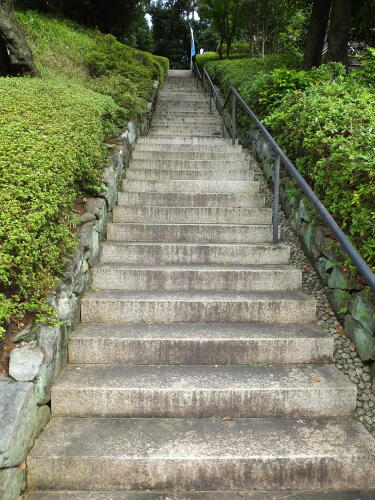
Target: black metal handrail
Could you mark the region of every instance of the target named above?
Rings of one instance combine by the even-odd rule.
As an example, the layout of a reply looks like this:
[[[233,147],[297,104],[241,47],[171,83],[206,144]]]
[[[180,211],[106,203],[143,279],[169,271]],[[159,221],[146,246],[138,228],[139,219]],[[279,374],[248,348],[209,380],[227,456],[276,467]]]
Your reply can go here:
[[[222,136],[225,137],[225,110],[232,97],[232,111],[231,128],[232,144],[235,145],[237,137],[237,103],[240,103],[243,109],[256,125],[275,153],[273,184],[273,243],[278,243],[279,239],[279,208],[280,186],[280,166],[281,162],[302,190],[305,195],[315,208],[323,221],[332,232],[363,278],[370,288],[375,294],[375,276],[368,265],[360,255],[332,216],[319,199],[303,177],[263,124],[237,91],[233,86],[224,103],[223,102],[205,68],[203,68],[203,75],[199,69],[195,62],[193,65],[193,74],[202,82],[202,88],[206,91],[206,81],[208,84],[208,90],[210,98],[210,111],[212,98],[215,96],[218,109],[221,116],[222,132]]]

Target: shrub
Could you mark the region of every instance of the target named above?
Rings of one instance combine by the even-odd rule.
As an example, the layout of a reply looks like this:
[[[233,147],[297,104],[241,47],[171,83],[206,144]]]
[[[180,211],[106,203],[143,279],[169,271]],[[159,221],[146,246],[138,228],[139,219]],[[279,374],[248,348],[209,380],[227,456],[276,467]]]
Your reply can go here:
[[[42,79],[4,78],[0,80],[2,110],[0,117],[1,143],[0,154],[0,203],[3,208],[0,214],[0,293],[7,298],[0,311],[1,321],[8,320],[10,315],[21,317],[27,311],[36,312],[39,319],[44,319],[48,309],[45,303],[46,294],[52,289],[69,250],[73,245],[72,224],[72,203],[80,192],[96,193],[100,186],[105,152],[103,144],[106,134],[113,132],[115,125],[123,122],[122,110],[110,98],[75,85],[51,83]]]
[[[341,225],[368,262],[374,266],[375,254],[375,162],[374,158],[375,142],[375,95],[373,90],[357,83],[351,78],[343,78],[310,86],[303,92],[296,92],[287,96],[280,105],[266,120],[266,124],[270,126],[278,141],[308,181],[323,203]]]
[[[13,316],[20,318],[27,312],[36,314],[36,319],[46,321],[51,312],[45,299],[53,289],[67,257],[75,242],[74,231],[73,203],[79,194],[102,191],[101,179],[106,153],[103,141],[128,120],[144,112],[156,79],[162,81],[168,67],[168,60],[124,46],[114,38],[85,29],[69,21],[59,20],[31,11],[16,14],[26,30],[42,78],[0,78],[0,202],[2,209],[0,215],[0,339],[3,333],[1,326]]]

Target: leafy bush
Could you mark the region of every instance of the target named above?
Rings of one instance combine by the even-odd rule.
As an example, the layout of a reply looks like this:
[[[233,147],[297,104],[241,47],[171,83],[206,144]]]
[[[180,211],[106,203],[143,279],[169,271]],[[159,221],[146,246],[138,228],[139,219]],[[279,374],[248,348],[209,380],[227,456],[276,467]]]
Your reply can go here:
[[[124,46],[114,38],[90,31],[70,22],[28,11],[17,14],[26,31],[42,78],[0,78],[0,202],[2,209],[0,213],[0,339],[2,335],[2,325],[14,316],[21,318],[28,312],[36,314],[37,320],[46,320],[51,313],[45,299],[53,289],[62,270],[67,256],[75,244],[74,230],[73,204],[79,194],[102,191],[101,181],[106,152],[103,141],[128,120],[144,112],[153,88],[153,80],[162,81],[168,68],[168,60]]]
[[[112,99],[73,84],[56,84],[40,79],[2,78],[0,84],[2,111],[0,118],[1,141],[0,156],[0,203],[3,208],[0,214],[0,273],[1,291],[8,299],[0,310],[1,321],[8,320],[10,315],[22,316],[27,311],[38,312],[39,320],[48,310],[45,304],[46,293],[55,285],[55,276],[60,272],[68,250],[73,246],[72,225],[72,203],[80,192],[97,192],[101,184],[101,177],[105,153],[103,142],[106,135],[114,130],[116,124],[123,123],[123,112]]]
[[[375,86],[375,48],[369,48],[366,56],[362,57],[360,69],[355,72],[353,76],[361,82],[367,85]]]
[[[296,163],[297,167],[306,178],[323,203],[341,225],[368,262],[373,265],[375,260],[375,161],[374,157],[375,143],[375,94],[373,90],[357,83],[351,78],[332,80],[307,87],[304,92],[296,92],[287,96],[280,105],[266,120],[281,146]]]
[[[99,93],[112,97],[115,102],[124,109],[124,116],[126,120],[145,113],[147,108],[147,100],[137,96],[137,89],[136,85],[126,78],[120,75],[113,75],[102,76],[92,79],[88,82],[87,87]]]
[[[233,43],[231,47],[231,49],[230,53],[233,54],[249,54],[251,49],[249,43]],[[224,44],[223,42],[222,48],[223,54],[226,54],[227,47],[225,42]],[[219,45],[218,44],[216,50],[218,53],[219,49]]]
[[[271,73],[261,72],[250,80],[243,82],[238,89],[240,93],[251,106],[260,118],[266,117],[275,108],[281,104],[286,95],[297,90],[303,90],[310,85],[323,81],[331,80],[345,75],[345,67],[339,63],[328,63],[310,71],[306,71],[291,69],[284,67],[274,69]]]
[[[229,59],[217,60],[204,55],[197,57],[198,63],[205,66],[210,74],[225,94],[229,92],[230,87],[240,88],[241,84],[258,77],[262,73],[268,73],[277,68],[283,67],[294,68],[298,68],[300,61],[299,57],[284,55],[270,55],[263,58],[253,57],[251,58],[247,57],[239,59]]]

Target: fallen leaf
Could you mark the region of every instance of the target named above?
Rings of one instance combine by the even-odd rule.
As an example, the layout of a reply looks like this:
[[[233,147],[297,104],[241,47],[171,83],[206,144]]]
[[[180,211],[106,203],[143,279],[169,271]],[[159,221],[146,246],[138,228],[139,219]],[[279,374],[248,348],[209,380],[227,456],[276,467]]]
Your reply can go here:
[[[336,329],[337,333],[341,334],[339,335],[344,335],[344,331],[343,327],[339,326],[341,327],[337,327]]]
[[[321,381],[318,377],[312,376],[310,378],[311,382],[319,382]]]
[[[351,347],[353,351],[356,349],[356,346],[354,342],[350,342]]]
[[[310,272],[310,268],[306,267],[305,266],[304,271],[305,273],[309,273]]]
[[[19,464],[17,468],[22,471],[26,470],[26,462],[21,463],[20,466]]]
[[[231,417],[226,417],[222,418],[222,421],[231,421],[234,419]]]

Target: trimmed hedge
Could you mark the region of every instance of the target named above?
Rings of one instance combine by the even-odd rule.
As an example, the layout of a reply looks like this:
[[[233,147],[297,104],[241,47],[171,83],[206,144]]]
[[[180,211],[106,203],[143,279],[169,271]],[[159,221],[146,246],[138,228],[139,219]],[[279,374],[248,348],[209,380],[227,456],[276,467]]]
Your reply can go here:
[[[105,139],[114,134],[117,128],[145,111],[155,80],[162,82],[168,67],[168,60],[123,45],[113,37],[85,29],[68,21],[59,20],[31,11],[18,13],[19,20],[26,29],[42,78],[0,78],[0,202],[2,209],[0,213],[0,339],[5,330],[1,327],[13,318],[21,320],[27,312],[36,315],[36,321],[47,321],[52,313],[45,300],[55,286],[66,260],[75,244],[73,205],[79,195],[100,193],[106,187],[101,184],[103,167],[106,159]]]

